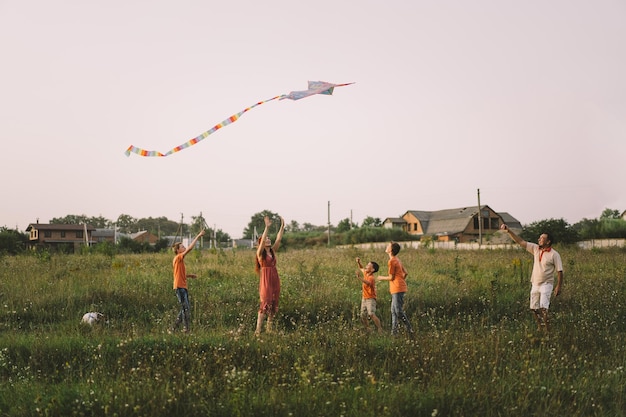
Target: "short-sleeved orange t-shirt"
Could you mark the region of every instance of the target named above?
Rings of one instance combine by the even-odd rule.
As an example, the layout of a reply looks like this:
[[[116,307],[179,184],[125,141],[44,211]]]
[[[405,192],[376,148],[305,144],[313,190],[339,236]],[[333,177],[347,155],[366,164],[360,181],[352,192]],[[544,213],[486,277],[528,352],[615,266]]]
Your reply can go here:
[[[174,277],[173,286],[174,289],[181,288],[187,289],[187,278],[186,269],[184,261],[184,256],[182,253],[176,255],[173,261],[173,279]]]
[[[406,277],[407,273],[400,260],[395,257],[391,257],[388,262],[388,274],[391,278],[389,285],[390,293],[393,294],[398,293],[402,293],[407,291]]]
[[[375,299],[377,298],[376,287],[376,283],[375,279],[373,275],[370,275],[364,274],[364,279],[369,282],[369,284],[363,283],[362,286],[362,298],[367,299]]]

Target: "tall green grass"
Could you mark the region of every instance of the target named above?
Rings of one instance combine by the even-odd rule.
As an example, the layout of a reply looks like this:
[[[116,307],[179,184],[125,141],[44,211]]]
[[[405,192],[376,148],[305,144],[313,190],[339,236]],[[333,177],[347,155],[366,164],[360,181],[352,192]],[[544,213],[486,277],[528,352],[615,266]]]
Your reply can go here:
[[[551,308],[552,328],[548,337],[537,331],[528,307],[528,275],[533,264],[530,255],[520,250],[472,251],[404,250],[399,254],[410,273],[405,307],[418,334],[416,339],[389,336],[390,318],[388,284],[378,283],[378,312],[387,335],[366,334],[359,321],[360,285],[354,277],[356,256],[380,263],[384,274],[387,257],[380,251],[350,249],[291,250],[278,253],[282,288],[276,333],[253,336],[258,302],[258,279],[253,270],[254,252],[244,250],[192,252],[186,259],[187,271],[200,276],[189,285],[192,309],[192,334],[167,333],[179,309],[172,286],[171,254],[114,256],[88,255],[0,257],[0,414],[8,416],[114,416],[202,415],[221,416],[448,416],[544,416],[626,416],[626,401],[624,397],[626,252],[560,249],[566,267],[564,293],[554,300]],[[80,319],[87,310],[104,312],[106,319],[94,327],[81,324]]]

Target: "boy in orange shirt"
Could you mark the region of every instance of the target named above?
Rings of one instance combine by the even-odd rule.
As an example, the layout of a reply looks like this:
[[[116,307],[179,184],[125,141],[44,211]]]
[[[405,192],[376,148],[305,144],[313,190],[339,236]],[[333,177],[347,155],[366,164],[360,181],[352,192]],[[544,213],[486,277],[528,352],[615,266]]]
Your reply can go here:
[[[206,233],[203,229],[194,239],[187,248],[180,242],[175,243],[172,248],[176,255],[173,261],[173,287],[181,307],[181,309],[171,330],[175,331],[182,322],[185,333],[189,333],[190,307],[187,285],[187,278],[196,278],[196,274],[187,274],[185,265],[184,258],[195,246],[198,239]]]
[[[379,265],[375,262],[369,262],[364,269],[359,258],[357,256],[356,261],[359,268],[356,273],[357,279],[362,282],[362,297],[360,313],[361,320],[367,330],[370,331],[368,316],[375,324],[379,334],[382,334],[382,328],[380,320],[376,315],[376,301],[377,297],[376,290],[376,279],[374,275],[379,269]]]
[[[404,296],[407,290],[406,277],[408,274],[401,261],[397,256],[400,250],[400,245],[396,242],[390,242],[386,248],[386,252],[389,256],[388,267],[388,276],[379,276],[377,280],[384,281],[389,281],[389,287],[392,298],[391,308],[392,320],[392,335],[397,335],[400,319],[405,325],[412,339],[414,336],[414,331],[403,308],[404,302]]]

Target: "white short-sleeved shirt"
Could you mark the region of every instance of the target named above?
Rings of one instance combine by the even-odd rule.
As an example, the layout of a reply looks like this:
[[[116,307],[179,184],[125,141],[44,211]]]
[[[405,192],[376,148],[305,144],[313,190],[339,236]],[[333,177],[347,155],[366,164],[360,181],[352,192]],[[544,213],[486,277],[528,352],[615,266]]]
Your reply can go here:
[[[554,284],[554,277],[556,272],[563,271],[562,261],[559,253],[552,248],[549,251],[541,249],[538,244],[527,242],[526,246],[526,250],[534,255],[534,263],[531,278],[532,285],[540,285],[546,283]]]

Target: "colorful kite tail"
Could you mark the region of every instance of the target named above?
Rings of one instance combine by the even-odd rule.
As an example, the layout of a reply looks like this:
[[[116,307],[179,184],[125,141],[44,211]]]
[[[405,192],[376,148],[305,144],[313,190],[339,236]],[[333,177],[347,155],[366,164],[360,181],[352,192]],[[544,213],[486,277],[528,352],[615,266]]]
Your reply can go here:
[[[255,104],[231,116],[207,131],[172,149],[164,153],[156,151],[150,151],[131,145],[127,149],[125,153],[127,157],[134,153],[141,156],[148,157],[165,157],[185,149],[196,144],[223,127],[235,122],[245,113],[253,108],[265,103],[278,99],[280,100],[287,99],[296,100],[316,94],[332,95],[335,87],[346,86],[354,83],[336,84],[328,83],[320,81],[308,81],[308,90],[300,91],[293,91],[286,95],[285,94],[273,97],[269,99],[255,103]]]

